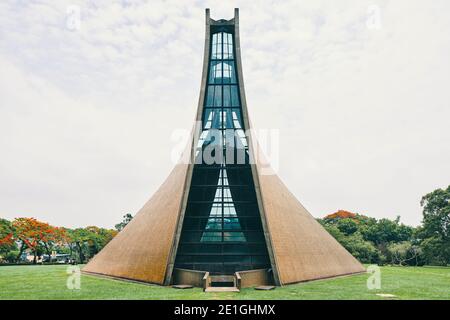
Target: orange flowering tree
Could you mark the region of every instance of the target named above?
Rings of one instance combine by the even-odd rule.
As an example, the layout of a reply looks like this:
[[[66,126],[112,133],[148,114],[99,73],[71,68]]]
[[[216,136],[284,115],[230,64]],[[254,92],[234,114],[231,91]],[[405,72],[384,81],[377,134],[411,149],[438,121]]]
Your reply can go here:
[[[50,244],[59,241],[62,232],[59,229],[52,226],[47,223],[39,221],[34,218],[16,218],[12,224],[15,230],[16,239],[21,243],[19,258],[25,248],[29,248],[34,254],[33,263],[36,263],[37,259],[38,251],[40,248],[44,248],[50,257]]]
[[[48,255],[50,261],[52,251],[57,251],[69,249],[71,255],[78,253],[80,263],[91,258],[103,248],[119,231],[92,226],[84,228],[79,228],[72,230],[62,227],[56,227],[33,218],[22,217],[14,219],[12,222],[4,219],[0,219],[0,258],[5,256],[5,252],[9,254],[9,261],[19,260],[25,250],[28,249],[33,253],[33,263],[37,263],[37,257],[44,253]],[[18,249],[18,253],[13,253],[14,257],[11,257],[11,251]]]
[[[63,246],[68,243],[68,236],[65,228],[61,227],[57,227],[49,226],[48,230],[47,228],[47,233],[41,241],[41,243],[46,252],[50,260],[52,248],[53,250],[55,246]]]

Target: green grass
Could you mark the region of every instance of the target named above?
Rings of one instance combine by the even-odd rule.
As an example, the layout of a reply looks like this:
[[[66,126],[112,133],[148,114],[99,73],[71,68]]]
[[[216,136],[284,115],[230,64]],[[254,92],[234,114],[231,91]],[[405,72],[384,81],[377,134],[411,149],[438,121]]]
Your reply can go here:
[[[66,266],[53,265],[51,266],[8,266],[0,267],[0,299],[387,299],[376,295],[377,293],[392,294],[398,299],[450,299],[450,268],[436,267],[381,267],[381,290],[368,290],[366,284],[369,275],[365,274],[315,281],[276,288],[272,291],[257,291],[250,288],[244,289],[239,293],[204,293],[200,288],[182,290],[164,287],[115,280],[86,275],[81,275],[81,290],[69,290],[66,286],[67,277]]]

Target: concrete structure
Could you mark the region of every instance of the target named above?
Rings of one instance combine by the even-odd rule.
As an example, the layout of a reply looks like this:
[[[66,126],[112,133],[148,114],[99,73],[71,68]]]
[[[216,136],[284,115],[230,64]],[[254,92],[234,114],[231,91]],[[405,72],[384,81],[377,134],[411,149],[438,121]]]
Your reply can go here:
[[[281,285],[362,272],[364,267],[330,235],[321,226],[289,191],[276,174],[267,174],[267,168],[254,138],[250,135],[242,135],[245,130],[251,128],[247,110],[241,60],[238,9],[231,20],[212,20],[207,9],[203,72],[196,119],[199,126],[198,135],[194,134],[183,158],[191,160],[177,165],[164,183],[127,226],[98,254],[90,261],[83,271],[93,273],[163,285],[178,284],[190,284],[208,289],[217,286],[217,282],[230,283],[236,288],[259,285]],[[202,156],[213,149],[211,155],[223,157],[218,162],[210,163]],[[227,161],[234,158],[242,151],[244,163]],[[232,144],[225,138],[228,131],[233,132]],[[213,136],[215,131],[220,132],[219,136]]]

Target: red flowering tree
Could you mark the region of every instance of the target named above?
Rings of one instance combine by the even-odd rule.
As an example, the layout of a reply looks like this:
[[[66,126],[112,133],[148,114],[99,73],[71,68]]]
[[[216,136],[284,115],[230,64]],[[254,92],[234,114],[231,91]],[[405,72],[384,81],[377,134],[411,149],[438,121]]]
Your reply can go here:
[[[54,241],[55,237],[57,233],[55,230],[56,228],[51,226],[47,223],[41,222],[34,218],[16,218],[13,222],[13,226],[15,230],[15,235],[17,240],[21,242],[21,246],[19,256],[19,258],[25,248],[29,248],[33,253],[34,256],[33,261],[34,265],[37,260],[38,250],[41,246],[46,249],[47,252],[50,256],[50,250],[49,243]]]
[[[40,241],[48,256],[49,256],[49,260],[50,262],[51,253],[52,249],[56,246],[62,246],[68,243],[68,236],[65,228],[61,227],[58,227],[48,226],[47,233]]]

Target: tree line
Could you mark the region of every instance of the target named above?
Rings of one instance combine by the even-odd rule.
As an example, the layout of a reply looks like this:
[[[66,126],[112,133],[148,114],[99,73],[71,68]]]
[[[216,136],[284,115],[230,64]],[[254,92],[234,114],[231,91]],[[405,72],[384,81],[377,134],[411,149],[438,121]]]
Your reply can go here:
[[[422,224],[417,227],[407,226],[400,222],[400,216],[393,220],[387,219],[377,219],[341,210],[322,219],[318,219],[325,229],[353,255],[363,263],[406,265],[450,265],[450,186],[446,189],[438,189],[424,196],[421,201],[423,212]],[[52,226],[47,223],[39,221],[33,218],[17,218],[12,221],[0,218],[0,261],[14,263],[19,261],[26,249],[33,254],[33,263],[37,263],[37,258],[45,253],[49,258],[53,251],[67,254],[78,263],[85,263],[102,249],[109,241],[131,221],[132,215],[127,213],[121,222],[115,225],[115,229],[107,229],[94,226],[72,229]]]
[[[450,187],[446,189],[438,189],[424,196],[421,201],[423,212],[422,224],[416,228],[402,224],[399,216],[395,220],[385,219],[377,219],[358,214],[354,214],[346,211],[339,211],[322,219],[318,219],[325,229],[354,256],[363,263],[406,265],[450,265]]]
[[[72,261],[79,263],[85,263],[102,249],[119,231],[123,229],[132,218],[132,214],[127,214],[123,217],[123,221],[117,224],[114,229],[101,228],[94,226],[72,229],[61,227],[56,227],[33,218],[17,218],[12,221],[0,218],[0,261],[11,263],[16,263],[21,262],[23,253],[27,251],[31,253],[33,257],[32,263],[36,264],[40,256],[47,255],[49,263],[53,252],[60,254],[68,254]]]

